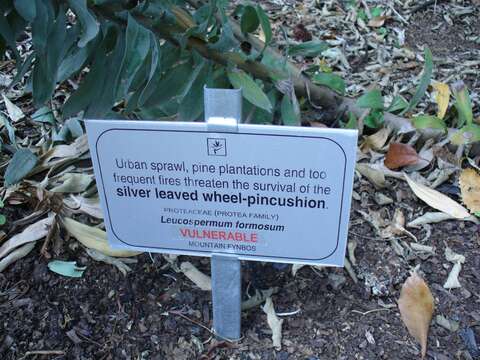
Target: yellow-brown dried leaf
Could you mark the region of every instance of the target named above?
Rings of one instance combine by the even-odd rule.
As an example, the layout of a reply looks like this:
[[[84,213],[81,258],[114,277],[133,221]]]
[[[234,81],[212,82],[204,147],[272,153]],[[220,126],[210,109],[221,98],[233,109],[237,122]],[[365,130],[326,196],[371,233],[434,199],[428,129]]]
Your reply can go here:
[[[462,170],[459,180],[462,198],[463,202],[472,213],[480,212],[480,176],[477,171],[471,168],[466,169]]]
[[[447,111],[449,103],[450,95],[450,90],[448,85],[444,83],[440,82],[435,82],[437,83],[433,83],[432,87],[434,88],[435,92],[435,100],[438,106],[438,110],[437,117],[441,119],[444,117]]]
[[[417,274],[413,273],[405,282],[402,287],[398,304],[402,320],[406,326],[409,332],[421,345],[422,360],[426,355],[428,332],[434,309],[434,300],[429,288],[425,281]]]

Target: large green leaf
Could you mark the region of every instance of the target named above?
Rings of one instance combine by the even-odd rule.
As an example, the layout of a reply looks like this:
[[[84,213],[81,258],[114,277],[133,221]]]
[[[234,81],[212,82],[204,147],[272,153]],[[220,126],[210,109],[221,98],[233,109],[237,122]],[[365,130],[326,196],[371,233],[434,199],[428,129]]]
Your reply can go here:
[[[258,107],[270,112],[272,111],[272,106],[269,99],[263,91],[250,75],[241,70],[233,70],[227,72],[228,77],[230,81],[234,88],[239,89],[241,88],[242,90],[243,97],[251,103]]]
[[[458,117],[458,126],[460,127],[466,124],[470,126],[473,122],[473,117],[472,106],[469,93],[467,88],[463,81],[458,81],[451,85],[455,99],[455,108],[457,109]]]
[[[126,32],[126,42],[125,51],[122,64],[122,72],[117,94],[118,98],[123,98],[127,93],[130,87],[132,81],[136,73],[140,68],[142,64],[146,59],[150,49],[151,38],[149,30],[148,30],[141,25],[129,14]]]
[[[391,104],[388,108],[387,111],[389,112],[393,112],[400,111],[408,107],[408,102],[400,95],[398,95],[394,97]]]
[[[78,42],[78,46],[82,48],[90,41],[94,39],[97,35],[99,31],[99,26],[92,14],[89,11],[87,7],[86,0],[68,0],[68,3],[80,22],[82,27],[82,35]]]
[[[243,12],[242,14],[240,23],[242,32],[245,33],[251,33],[255,31],[258,27],[260,23],[257,13],[256,9],[252,6],[251,5],[247,5],[243,7]]]
[[[37,1],[37,16],[32,24],[32,41],[34,45],[36,56],[33,74],[33,91],[34,103],[36,107],[41,107],[45,102],[49,100],[55,88],[59,66],[65,51],[64,44],[66,37],[66,16],[63,6],[59,6],[58,15],[54,20],[52,13],[53,9],[45,5],[41,2]],[[44,20],[47,24],[41,24]],[[42,16],[47,17],[42,20]]]
[[[162,76],[162,72],[163,66],[170,67],[168,58],[178,58],[179,52],[177,48],[173,48],[168,44],[163,45],[165,46],[160,46],[158,39],[152,38],[152,58],[150,71],[147,82],[144,88],[141,92],[139,98],[137,102],[138,106],[143,106],[153,93],[155,91],[156,87]],[[164,55],[166,50],[166,54],[165,58]],[[154,37],[153,33],[151,37]]]
[[[284,95],[281,104],[281,115],[284,125],[293,126],[300,126],[300,113],[299,108],[297,103],[296,105],[288,95]]]
[[[373,89],[365,94],[358,98],[356,103],[358,107],[363,108],[367,108],[374,109],[383,110],[384,107],[384,103],[383,98],[381,94],[381,91],[377,89]]]
[[[204,102],[204,98],[203,94],[204,90],[204,85],[206,84],[209,73],[210,64],[206,63],[199,65],[200,70],[189,88],[189,90],[183,98],[180,104],[179,109],[179,117],[180,121],[193,121],[199,119],[203,112]]]
[[[288,49],[288,55],[293,56],[299,55],[309,57],[314,57],[320,55],[321,53],[329,48],[328,44],[326,42],[314,40],[309,41],[294,45],[291,45]]]
[[[433,69],[433,63],[432,54],[429,48],[425,48],[424,52],[425,62],[422,76],[419,84],[416,90],[414,95],[410,101],[408,107],[404,109],[401,113],[402,114],[414,109],[424,95],[430,83],[432,75]]]
[[[345,93],[345,83],[343,79],[339,76],[331,73],[317,73],[313,76],[312,81],[316,84],[323,85],[328,87],[342,95],[346,94]]]
[[[263,32],[265,36],[265,48],[271,43],[273,35],[268,15],[267,15],[260,5],[257,4],[255,10],[256,8],[257,15]]]
[[[31,150],[27,149],[21,149],[17,150],[9,163],[4,176],[5,180],[5,185],[10,186],[18,182],[24,178],[35,166],[37,162],[37,157],[33,154]]]
[[[14,3],[16,9],[19,14],[26,20],[30,22],[33,21],[36,16],[36,6],[35,1],[29,0],[15,0]]]
[[[445,131],[447,130],[446,124],[445,124],[444,120],[439,118],[435,116],[427,115],[421,115],[414,117],[412,120],[413,125],[418,129],[428,129],[426,128],[435,129],[439,129]]]

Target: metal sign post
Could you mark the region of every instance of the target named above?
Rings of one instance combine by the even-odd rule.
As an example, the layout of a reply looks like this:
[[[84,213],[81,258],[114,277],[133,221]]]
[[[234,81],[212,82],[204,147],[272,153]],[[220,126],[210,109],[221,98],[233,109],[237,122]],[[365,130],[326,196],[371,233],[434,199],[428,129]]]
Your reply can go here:
[[[213,328],[215,333],[222,338],[232,340],[236,340],[240,339],[241,331],[241,264],[239,259],[235,255],[213,254],[211,258],[212,292],[213,314]],[[215,138],[215,132],[238,132],[238,124],[241,120],[242,110],[242,99],[241,90],[219,89],[212,89],[204,88],[204,104],[205,120],[207,123],[208,132],[212,132],[211,136]]]

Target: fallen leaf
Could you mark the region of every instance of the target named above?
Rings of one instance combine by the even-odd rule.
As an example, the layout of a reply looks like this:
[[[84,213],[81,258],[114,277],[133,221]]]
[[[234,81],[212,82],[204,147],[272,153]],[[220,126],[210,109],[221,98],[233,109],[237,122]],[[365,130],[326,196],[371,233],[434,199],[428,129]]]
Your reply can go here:
[[[463,202],[472,213],[480,212],[480,176],[477,171],[471,168],[466,169],[462,170],[459,180],[460,188]]]
[[[432,86],[435,91],[435,100],[438,106],[438,108],[437,117],[441,119],[444,117],[448,108],[450,96],[450,90],[448,85],[444,83],[440,82],[436,82],[432,84]]]
[[[30,242],[18,248],[17,248],[2,259],[0,261],[0,273],[4,270],[11,264],[20,259],[26,256],[35,247],[35,243],[34,242]]]
[[[433,208],[441,211],[452,216],[457,219],[464,219],[469,218],[470,214],[467,209],[445,195],[441,193],[422,184],[417,183],[412,180],[405,174],[403,174],[408,184],[416,196]]]
[[[305,264],[293,264],[292,267],[292,275],[295,276],[296,276],[296,273],[302,268],[306,266]]]
[[[437,315],[435,319],[437,324],[450,331],[455,332],[459,329],[459,322],[447,319],[447,318],[442,315]]]
[[[10,101],[6,96],[6,95],[2,93],[2,95],[8,115],[13,122],[16,122],[21,119],[25,116],[21,109]]]
[[[269,326],[272,331],[272,340],[274,348],[278,351],[281,350],[282,328],[283,319],[278,318],[275,311],[273,303],[271,297],[268,297],[265,302],[264,306],[262,307],[263,311],[267,314],[267,322]]]
[[[362,144],[360,148],[361,148],[362,152],[367,152],[371,149],[376,150],[382,150],[385,145],[391,132],[390,128],[384,127],[375,133],[369,136],[365,136],[364,142]]]
[[[406,144],[398,143],[391,143],[388,151],[385,157],[384,163],[386,167],[392,170],[400,168],[404,166],[415,164],[420,160],[420,158],[415,149],[411,146]]]
[[[138,261],[135,259],[123,258],[121,259],[108,256],[96,250],[87,248],[86,251],[89,256],[94,260],[103,262],[108,264],[113,265],[118,268],[121,273],[126,276],[128,272],[132,270],[126,263],[135,263]]]
[[[189,262],[182,262],[180,265],[180,269],[188,279],[189,279],[202,290],[206,291],[210,291],[212,288],[211,282],[211,278],[200,271],[192,264]]]
[[[0,248],[0,258],[4,257],[14,249],[20,246],[30,242],[36,241],[44,237],[48,234],[50,226],[52,225],[55,216],[50,216],[46,218],[41,220],[40,220],[35,223],[30,225],[26,228],[20,233],[15,235],[5,242]]]
[[[94,249],[106,255],[116,257],[129,257],[141,254],[141,252],[135,252],[123,250],[115,250],[110,247],[107,241],[106,232],[100,229],[89,226],[81,223],[69,218],[63,218],[62,223],[69,234],[77,239],[81,243],[88,248]]]
[[[398,303],[401,317],[409,332],[421,345],[422,360],[425,357],[427,348],[427,342],[429,326],[433,315],[434,307],[434,300],[429,288],[425,281],[417,274],[413,273],[405,282],[402,287],[400,296]]]
[[[98,219],[103,219],[103,212],[101,207],[100,202],[98,197],[88,198],[81,196],[70,195],[72,196],[63,200],[64,204],[68,206],[72,210],[76,213],[78,212],[82,212],[87,214]]]
[[[93,175],[84,174],[76,173],[67,173],[62,175],[58,180],[62,183],[59,185],[54,187],[50,191],[54,192],[65,193],[79,193],[85,191],[91,183],[93,179]]]
[[[70,277],[74,277],[76,278],[81,277],[86,269],[86,267],[81,267],[77,266],[75,261],[66,261],[54,260],[49,262],[47,266],[51,271],[64,276]]]
[[[385,176],[383,172],[379,170],[374,168],[372,165],[363,163],[359,163],[361,164],[356,164],[356,169],[361,175],[366,177],[376,188],[383,188],[387,185],[386,184]]]
[[[385,21],[388,18],[385,16],[376,16],[369,20],[368,25],[368,26],[373,27],[381,27],[384,25]]]
[[[458,277],[460,273],[462,266],[466,259],[463,255],[457,254],[452,251],[449,247],[446,247],[445,252],[445,256],[448,261],[454,264],[444,285],[442,286],[446,289],[452,289],[461,287]]]
[[[266,299],[277,293],[279,290],[278,286],[273,288],[271,288],[264,290],[262,290],[256,289],[254,295],[250,297],[246,300],[242,302],[241,307],[242,311],[248,310],[257,306],[266,301]]]

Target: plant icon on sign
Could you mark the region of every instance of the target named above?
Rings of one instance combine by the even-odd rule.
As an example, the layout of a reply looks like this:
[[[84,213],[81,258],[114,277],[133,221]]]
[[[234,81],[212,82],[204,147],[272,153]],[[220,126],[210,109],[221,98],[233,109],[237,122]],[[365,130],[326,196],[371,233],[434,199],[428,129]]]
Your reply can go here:
[[[224,138],[207,138],[207,145],[208,155],[211,156],[226,156],[226,139]]]

